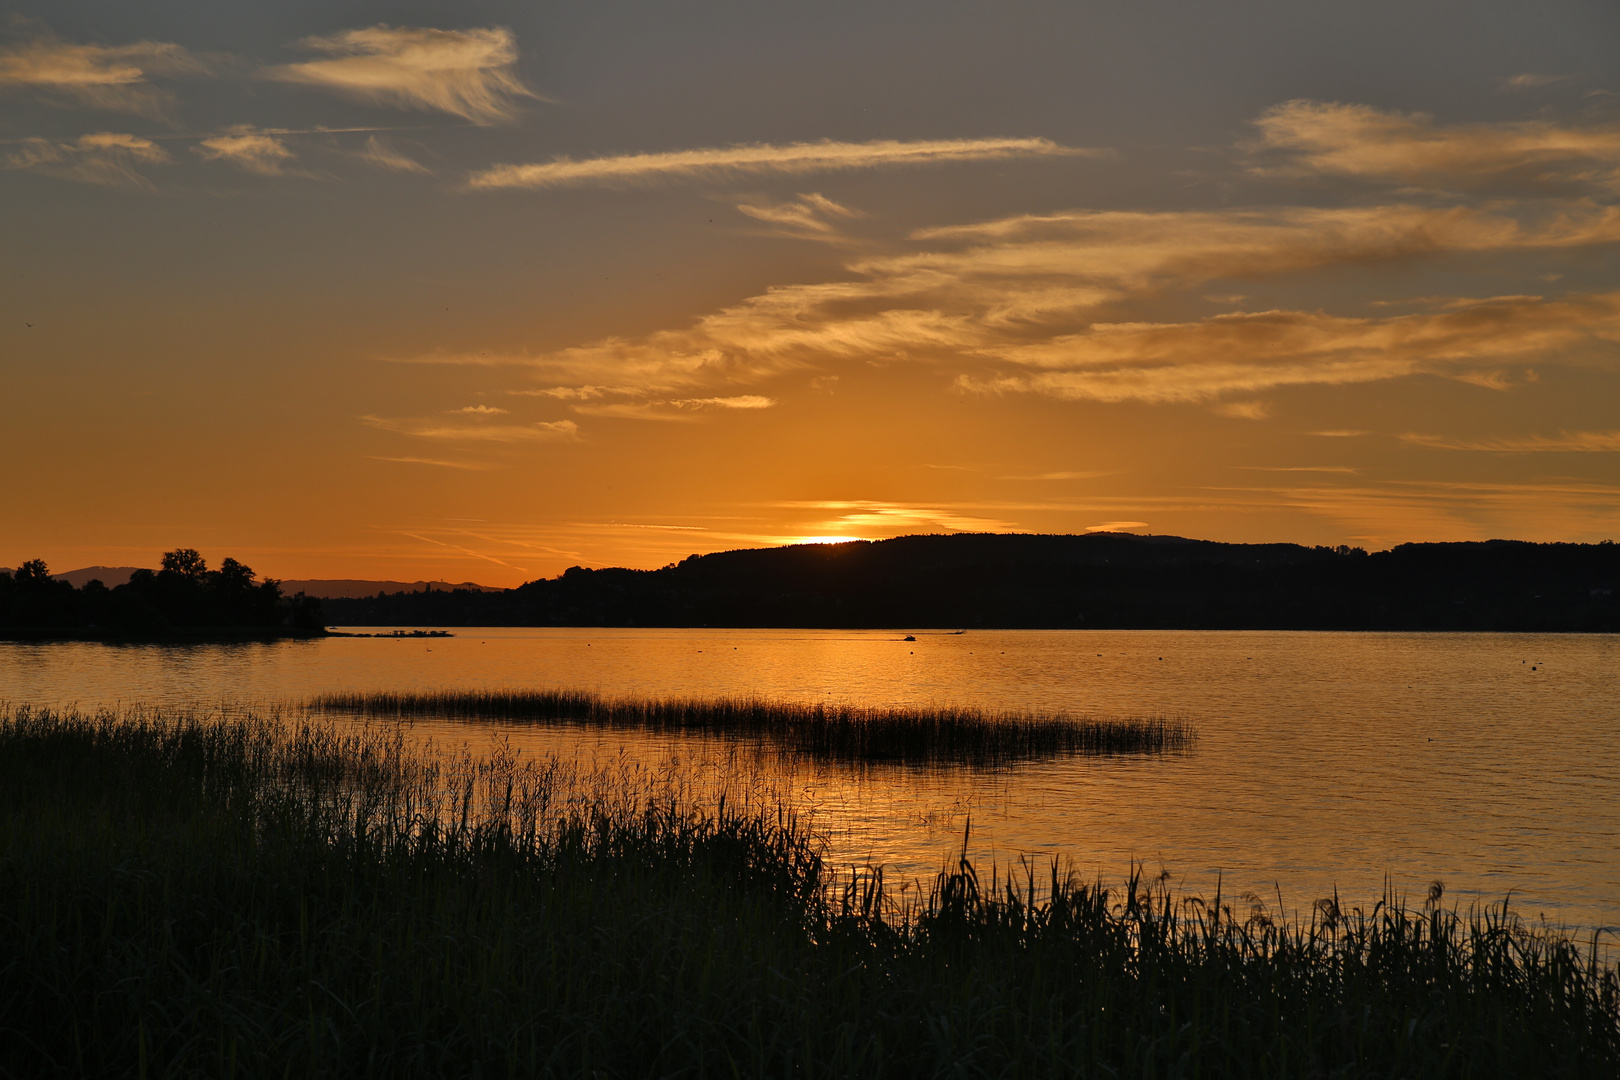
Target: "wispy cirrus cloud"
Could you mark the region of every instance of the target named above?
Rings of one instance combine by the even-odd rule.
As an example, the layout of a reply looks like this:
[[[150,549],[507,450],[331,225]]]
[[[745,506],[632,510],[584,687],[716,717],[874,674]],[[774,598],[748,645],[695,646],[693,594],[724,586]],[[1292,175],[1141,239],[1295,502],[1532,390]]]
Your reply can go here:
[[[359,418],[364,424],[381,430],[430,440],[476,444],[515,444],[535,442],[574,441],[579,438],[577,424],[570,420],[525,424],[448,424],[432,420],[388,418],[367,414]]]
[[[1427,298],[1415,314],[1375,318],[1284,309],[1220,314],[1191,322],[1122,322],[1099,319],[1099,312],[1175,292],[1190,293],[1221,277],[1263,279],[1322,266],[1367,266],[1450,253],[1496,254],[1620,242],[1620,215],[1611,207],[1583,203],[1524,212],[1412,206],[1142,213],[1075,212],[915,233],[916,252],[860,258],[848,264],[851,280],[777,287],[680,327],[633,339],[616,338],[536,356],[426,356],[419,361],[517,364],[554,384],[533,393],[578,402],[613,396],[669,397],[683,391],[755,384],[790,371],[852,361],[921,363],[957,368],[959,388],[986,393],[1029,392],[1070,399],[1193,402],[1296,385],[1343,385],[1427,372],[1479,378],[1503,365],[1586,353],[1614,339],[1615,299],[1603,296],[1547,301],[1531,295],[1486,300]]]
[[[258,131],[249,127],[234,128],[227,134],[202,139],[192,149],[206,160],[226,162],[251,173],[267,176],[283,175],[296,154],[286,146],[279,134]]]
[[[780,502],[773,505],[780,509],[820,511],[831,515],[807,523],[806,530],[825,538],[860,537],[874,538],[916,532],[1002,532],[1018,529],[1017,522],[965,512],[971,508],[914,503],[888,503],[865,500],[810,500]]]
[[[400,151],[388,140],[384,137],[373,134],[368,136],[362,148],[357,154],[360,159],[379,168],[396,172],[428,174],[430,170],[419,162]]]
[[[1520,73],[1502,80],[1502,85],[1504,89],[1515,91],[1531,90],[1563,83],[1570,81],[1572,76],[1536,73]]]
[[[469,471],[485,471],[493,467],[489,464],[482,462],[447,460],[415,457],[369,455],[369,460],[397,463],[426,465],[435,467]]]
[[[1191,402],[1296,385],[1344,385],[1423,374],[1460,375],[1477,366],[1555,358],[1568,363],[1585,355],[1601,361],[1620,341],[1620,292],[1551,302],[1532,297],[1511,297],[1443,311],[1384,318],[1352,318],[1316,312],[1280,311],[1221,315],[1188,324],[1097,324],[1082,333],[1034,343],[993,347],[985,352],[1030,371],[958,378],[962,388],[987,393],[1032,392],[1062,398],[1106,401]]]
[[[736,396],[655,400],[635,400],[573,405],[572,410],[580,415],[604,417],[673,422],[695,422],[718,411],[757,410],[772,408],[779,404],[775,399],[760,395],[734,395]]]
[[[997,479],[1006,480],[1047,482],[1054,481],[1071,481],[1091,479],[1112,475],[1108,472],[1102,471],[1056,471],[1042,473],[1006,475],[998,476]],[[961,468],[946,466],[929,466],[933,468]]]
[[[28,90],[55,104],[78,105],[162,118],[174,101],[172,94],[150,83],[151,76],[202,75],[213,70],[210,62],[173,43],[145,41],[115,46],[69,42],[47,34],[0,50],[0,90]]]
[[[667,401],[727,395],[800,370],[828,378],[842,365],[925,365],[944,372],[958,391],[987,394],[1029,393],[1068,400],[1214,404],[1227,415],[1260,421],[1274,408],[1259,396],[1283,387],[1336,386],[1432,375],[1505,390],[1533,378],[1536,365],[1561,362],[1615,368],[1620,293],[1494,296],[1487,299],[1421,296],[1381,304],[1400,313],[1367,317],[1364,302],[1334,312],[1307,302],[1256,304],[1256,294],[1289,295],[1308,271],[1364,276],[1423,261],[1466,276],[1474,265],[1512,266],[1559,253],[1620,243],[1620,208],[1595,189],[1576,195],[1543,192],[1524,198],[1468,195],[1340,206],[1256,206],[1194,211],[1061,211],[916,230],[880,253],[852,257],[839,280],[779,285],[699,317],[690,325],[533,355],[454,354],[404,358],[421,362],[507,364],[525,368],[544,386],[518,392],[575,402],[582,413],[651,417]],[[1505,161],[1528,128],[1500,125],[1465,130],[1377,110],[1295,102],[1261,116],[1276,151],[1295,168],[1381,170],[1346,150],[1372,139],[1357,123],[1443,143],[1439,156],[1486,172]],[[693,157],[658,164],[656,155],[539,167],[537,183],[656,175],[693,175],[707,168],[799,168],[800,157],[772,158],[777,148],[753,148],[757,158]],[[749,216],[806,235],[828,231],[839,204],[801,196],[792,203],[746,202]],[[1608,153],[1603,131],[1574,142],[1589,164]],[[1210,304],[1239,308],[1189,319],[1186,309]],[[1537,274],[1539,288],[1558,276]]]
[[[1256,122],[1260,138],[1249,148],[1262,157],[1255,170],[1278,175],[1322,175],[1450,189],[1479,187],[1486,184],[1536,188],[1581,186],[1620,191],[1620,125],[1613,122],[1572,125],[1545,119],[1506,122],[1442,125],[1423,112],[1405,114],[1359,105],[1296,100],[1268,109]]]
[[[473,174],[466,183],[473,190],[526,189],[592,185],[603,186],[644,184],[670,180],[717,179],[749,175],[784,174],[1021,158],[1076,156],[1108,156],[1111,151],[1065,147],[1045,138],[984,138],[943,140],[795,143],[782,145],[758,144],[612,156],[575,160],[564,157],[536,164],[501,164]]]
[[[1597,453],[1620,452],[1620,430],[1563,432],[1553,436],[1538,435],[1514,437],[1497,437],[1481,439],[1461,439],[1413,433],[1401,434],[1400,441],[1413,445],[1439,449],[1504,453],[1534,453],[1551,452],[1574,453]]]
[[[1213,411],[1220,415],[1235,419],[1260,420],[1268,418],[1273,410],[1269,402],[1257,400],[1239,401],[1222,402],[1213,406]]]
[[[1548,480],[1528,483],[1496,483],[1428,481],[1393,481],[1382,485],[1294,486],[1265,489],[1229,489],[1235,494],[1264,494],[1278,503],[1340,523],[1350,535],[1375,547],[1405,541],[1418,534],[1433,540],[1476,540],[1484,537],[1509,535],[1528,540],[1562,540],[1620,526],[1620,487],[1606,483]]]
[[[837,219],[850,219],[864,217],[862,212],[842,205],[818,193],[800,194],[794,201],[774,204],[739,202],[735,208],[742,214],[776,227],[776,234],[808,239],[827,240],[837,238]]]
[[[269,68],[266,74],[273,79],[325,89],[368,102],[415,110],[444,112],[483,125],[512,119],[517,113],[519,99],[539,97],[516,76],[518,52],[512,31],[501,26],[461,30],[379,26],[305,38],[300,44],[308,50],[324,54],[325,58]]]
[[[171,159],[167,151],[153,141],[126,133],[101,132],[83,135],[72,141],[54,141],[41,138],[26,139],[5,149],[0,159],[5,168],[33,170],[78,181],[102,184],[150,187],[150,182],[137,166],[168,163]]]

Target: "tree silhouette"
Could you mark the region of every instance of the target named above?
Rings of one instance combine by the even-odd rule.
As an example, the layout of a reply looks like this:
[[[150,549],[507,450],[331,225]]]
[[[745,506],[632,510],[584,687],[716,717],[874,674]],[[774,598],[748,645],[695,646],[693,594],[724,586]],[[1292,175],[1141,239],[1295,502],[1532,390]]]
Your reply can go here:
[[[212,631],[269,630],[321,631],[325,626],[318,601],[302,595],[284,599],[276,580],[257,581],[253,569],[229,556],[212,572],[197,549],[179,548],[162,554],[160,571],[137,570],[126,584],[110,590],[97,580],[76,591],[69,582],[52,580],[43,559],[28,560],[14,574],[0,573],[0,627],[37,630],[75,628],[78,633],[159,636],[181,633],[191,636]]]
[[[206,562],[196,549],[180,548],[163,554],[161,562],[162,573],[169,574],[196,582],[202,582],[207,571]]]

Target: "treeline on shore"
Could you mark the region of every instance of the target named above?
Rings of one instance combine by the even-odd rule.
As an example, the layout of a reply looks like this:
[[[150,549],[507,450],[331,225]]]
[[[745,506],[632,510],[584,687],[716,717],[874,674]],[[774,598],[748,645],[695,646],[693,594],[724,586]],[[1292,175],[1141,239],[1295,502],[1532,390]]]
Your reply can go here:
[[[0,571],[0,634],[15,636],[68,637],[157,637],[235,632],[280,633],[317,633],[325,631],[320,601],[300,594],[286,598],[275,580],[258,580],[251,569],[229,556],[213,571],[195,549],[178,549],[163,554],[160,570],[136,570],[127,583],[111,588],[94,579],[77,589],[70,582],[53,579],[44,560],[30,560],[13,572]]]
[[[739,800],[692,804],[618,774],[582,775],[557,758],[418,756],[395,735],[247,719],[211,720],[130,712],[94,715],[0,710],[0,1076],[796,1076],[1613,1077],[1620,1074],[1620,980],[1595,947],[1496,907],[1459,913],[1435,889],[1421,906],[1392,897],[1367,910],[1325,898],[1294,918],[1249,899],[1179,897],[1138,876],[1113,889],[1034,866],[1006,879],[961,859],[919,891],[898,888],[873,867],[839,872],[787,803]]]
[[[1047,535],[961,534],[699,554],[657,570],[571,568],[557,578],[537,580],[503,592],[423,591],[324,602],[329,621],[346,625],[690,626],[1215,629],[1341,629],[1620,632],[1620,545],[1504,541],[1404,544],[1383,552],[1286,544],[1235,544],[1130,534]]]

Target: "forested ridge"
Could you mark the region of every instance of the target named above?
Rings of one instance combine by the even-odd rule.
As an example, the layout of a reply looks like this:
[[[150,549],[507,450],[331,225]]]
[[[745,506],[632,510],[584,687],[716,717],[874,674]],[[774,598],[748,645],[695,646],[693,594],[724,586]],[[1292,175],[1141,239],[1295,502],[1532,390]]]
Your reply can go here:
[[[1504,541],[1404,544],[1383,552],[1283,544],[1238,544],[1130,534],[1045,535],[959,534],[722,552],[691,557],[657,570],[571,568],[556,578],[537,580],[503,592],[423,591],[324,602],[329,622],[346,625],[436,625],[1045,628],[1370,629],[1620,632],[1620,548],[1610,542],[1581,544]]]

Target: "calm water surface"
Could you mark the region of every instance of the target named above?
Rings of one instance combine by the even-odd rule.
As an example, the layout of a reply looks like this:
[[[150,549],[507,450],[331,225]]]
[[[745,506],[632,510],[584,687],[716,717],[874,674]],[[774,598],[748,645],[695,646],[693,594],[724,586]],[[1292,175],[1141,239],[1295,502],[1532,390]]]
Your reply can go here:
[[[1255,895],[1293,910],[1337,888],[1345,900],[1374,901],[1387,882],[1416,897],[1438,879],[1453,900],[1511,900],[1525,914],[1580,927],[1620,925],[1620,639],[1604,636],[1055,631],[970,632],[962,636],[855,631],[502,629],[459,629],[448,640],[340,638],[311,642],[190,646],[0,643],[0,699],[15,703],[150,703],[195,706],[299,700],[326,690],[561,686],[633,694],[744,694],[882,705],[937,702],[1108,715],[1179,714],[1196,724],[1201,741],[1191,754],[1162,758],[1085,759],[1023,766],[994,774],[798,766],[777,777],[827,834],[841,862],[873,860],[903,874],[931,875],[958,847],[971,817],[973,854],[1003,863],[1022,855],[1064,858],[1085,876],[1118,881],[1135,861],[1189,891]],[[701,760],[706,748],[677,740],[544,729],[418,723],[416,733],[478,749],[502,734],[529,751]]]

